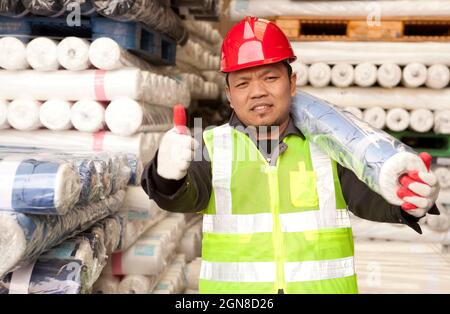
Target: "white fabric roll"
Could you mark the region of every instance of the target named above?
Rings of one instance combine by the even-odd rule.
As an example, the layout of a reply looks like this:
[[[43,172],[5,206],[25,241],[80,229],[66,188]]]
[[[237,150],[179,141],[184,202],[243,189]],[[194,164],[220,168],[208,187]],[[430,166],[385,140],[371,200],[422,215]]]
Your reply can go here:
[[[450,169],[446,167],[436,167],[433,171],[437,178],[440,186],[442,189],[449,188],[450,186]]]
[[[386,126],[391,130],[397,132],[403,131],[407,129],[409,125],[410,121],[410,117],[409,112],[402,108],[393,108],[395,109],[391,109],[387,112],[386,119]]]
[[[362,120],[363,118],[363,113],[361,109],[357,107],[345,107],[344,110],[351,113],[355,116]]]
[[[102,274],[100,278],[96,281],[93,287],[93,293],[96,294],[115,294],[119,293],[119,290],[118,290],[120,282],[119,278],[115,276],[106,274]]]
[[[119,69],[125,67],[136,67],[142,69],[151,69],[150,65],[138,57],[133,55],[126,50],[122,48],[112,39],[105,37],[101,37],[92,42],[89,51],[89,57],[90,61],[96,68],[106,70],[112,70]]]
[[[14,130],[3,130],[0,134],[0,142],[2,145],[45,148],[52,149],[64,150],[69,152],[73,151],[82,152],[123,152],[134,154],[145,164],[153,158],[158,147],[162,133],[140,133],[130,137],[122,137],[109,132],[93,133],[89,133],[72,130],[56,132],[44,129],[31,132],[27,132]]]
[[[103,130],[105,122],[105,106],[101,103],[97,101],[93,100],[79,100],[72,106],[70,119],[72,124],[77,130],[87,132],[96,132],[100,130]]]
[[[84,70],[88,69],[91,65],[89,58],[89,49],[90,43],[85,39],[74,37],[67,37],[58,44],[57,51],[57,56],[59,64],[66,69],[76,71]]]
[[[417,109],[412,111],[411,110],[410,119],[410,126],[414,131],[421,132],[427,132],[432,129],[434,122],[434,117],[433,113],[429,110],[425,109]]]
[[[9,124],[14,128],[19,130],[28,131],[35,130],[41,127],[42,125],[40,122],[39,115],[41,104],[41,102],[33,100],[27,99],[16,99],[9,104],[8,109],[7,119]]]
[[[404,86],[411,88],[412,88],[418,87],[426,83],[427,78],[427,69],[425,65],[420,63],[410,63],[404,67],[402,74],[402,82]]]
[[[121,281],[118,288],[118,292],[121,294],[150,294],[156,284],[156,276],[132,275],[126,275]]]
[[[308,78],[311,85],[315,87],[323,87],[329,85],[329,84],[331,80],[331,70],[329,65],[325,63],[315,63],[310,66],[308,70]]]
[[[188,286],[188,288],[194,290],[198,290],[199,286],[199,280],[201,265],[201,259],[197,259],[186,265],[186,275]]]
[[[440,134],[450,134],[450,110],[438,110],[440,111],[435,111],[434,116],[435,116],[434,121],[434,132]]]
[[[448,86],[450,81],[450,71],[448,67],[442,64],[434,64],[427,69],[427,76],[426,83],[425,83],[427,87],[435,89],[440,89],[444,88]]]
[[[201,255],[201,251],[202,229],[202,222],[200,221],[188,229],[181,240],[180,244],[177,249],[177,252],[184,254],[186,258],[186,261],[190,262]]]
[[[125,98],[121,98],[111,102],[108,106],[105,112],[105,120],[108,127],[112,132],[119,135],[126,136],[131,135],[135,133],[140,129],[143,124],[144,120],[144,110],[142,105],[135,101],[131,99]]]
[[[377,80],[377,68],[374,64],[370,63],[361,63],[356,66],[354,70],[354,80],[355,84],[361,87],[369,87],[375,84]]]
[[[334,86],[341,87],[347,87],[351,85],[352,85],[354,78],[354,70],[352,65],[347,63],[338,63],[332,67],[331,74],[331,81]]]
[[[20,40],[14,37],[4,37],[0,39],[0,68],[8,70],[23,70],[29,68],[29,65],[26,58],[26,45]]]
[[[303,86],[307,85],[308,81],[308,67],[306,64],[299,62],[294,62],[293,64],[292,62],[293,73],[294,71],[297,75],[297,80],[296,85],[299,86]]]
[[[379,129],[383,129],[385,125],[386,121],[386,111],[379,107],[374,107],[372,108],[366,109],[363,114],[363,120],[368,123],[372,126]]]
[[[379,84],[383,87],[387,88],[391,88],[396,86],[400,83],[402,76],[402,72],[399,66],[395,64],[391,63],[384,63],[378,68],[377,75],[377,80]]]
[[[186,262],[184,254],[177,254],[171,263],[164,272],[152,293],[155,294],[178,294],[183,292],[186,288],[187,281],[186,278]]]
[[[33,69],[40,71],[51,71],[58,70],[59,66],[57,50],[58,42],[49,38],[43,37],[39,37],[29,42],[26,49],[27,59],[28,62]]]
[[[55,100],[47,100],[40,108],[40,121],[44,127],[56,131],[67,130],[72,128],[71,117],[71,111],[72,103],[67,101]]]
[[[5,100],[0,100],[0,130],[10,128],[10,126],[7,120],[7,118],[9,102]]]

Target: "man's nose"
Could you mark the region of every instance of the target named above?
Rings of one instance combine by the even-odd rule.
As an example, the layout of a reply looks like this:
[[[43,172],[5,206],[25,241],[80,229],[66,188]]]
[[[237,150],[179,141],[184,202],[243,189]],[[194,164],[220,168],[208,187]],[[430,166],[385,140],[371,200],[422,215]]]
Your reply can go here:
[[[260,80],[255,80],[257,81],[253,81],[250,85],[250,98],[255,99],[261,98],[268,95],[267,91],[262,81]]]

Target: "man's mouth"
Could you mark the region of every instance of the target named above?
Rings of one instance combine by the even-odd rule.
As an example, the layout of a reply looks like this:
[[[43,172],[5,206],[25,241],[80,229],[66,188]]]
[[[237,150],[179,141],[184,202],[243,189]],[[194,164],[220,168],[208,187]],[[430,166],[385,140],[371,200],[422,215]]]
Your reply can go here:
[[[251,107],[251,111],[258,113],[263,113],[270,110],[273,106],[272,104],[258,104]]]

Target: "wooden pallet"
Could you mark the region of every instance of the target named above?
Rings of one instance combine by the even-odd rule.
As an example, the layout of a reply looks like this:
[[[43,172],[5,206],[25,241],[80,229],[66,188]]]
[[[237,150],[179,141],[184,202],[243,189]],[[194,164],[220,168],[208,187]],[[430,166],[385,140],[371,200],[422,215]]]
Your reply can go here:
[[[327,17],[296,17],[282,16],[269,18],[273,21],[280,27],[291,40],[306,41],[322,41],[326,40],[355,41],[450,41],[450,17],[440,17],[435,19],[425,18],[406,18],[384,19],[377,21],[363,18]]]

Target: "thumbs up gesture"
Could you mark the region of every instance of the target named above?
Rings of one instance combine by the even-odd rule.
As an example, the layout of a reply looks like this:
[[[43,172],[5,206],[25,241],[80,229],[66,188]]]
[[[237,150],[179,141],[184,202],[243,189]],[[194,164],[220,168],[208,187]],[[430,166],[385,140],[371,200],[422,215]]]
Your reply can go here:
[[[186,115],[184,107],[180,105],[176,105],[174,108],[174,128],[165,133],[161,140],[158,152],[157,161],[157,174],[166,179],[179,180],[183,179],[186,175],[190,164],[194,157],[194,152],[199,144],[195,139],[188,134],[189,132],[186,126]]]
[[[438,196],[439,190],[439,185],[436,176],[430,171],[431,157],[428,153],[421,153],[419,155],[429,171],[426,172],[414,170],[400,176],[399,181],[401,185],[397,192],[397,196],[405,202],[401,206],[403,210],[404,210],[409,214],[416,217],[423,217],[434,204]]]

